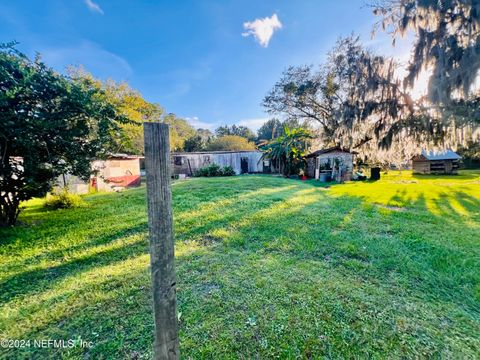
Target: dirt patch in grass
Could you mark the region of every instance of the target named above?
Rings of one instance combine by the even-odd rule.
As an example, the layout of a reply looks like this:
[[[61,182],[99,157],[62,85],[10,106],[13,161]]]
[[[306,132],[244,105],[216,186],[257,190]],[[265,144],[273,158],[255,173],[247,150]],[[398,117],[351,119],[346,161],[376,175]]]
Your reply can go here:
[[[223,239],[217,236],[211,235],[212,234],[207,234],[203,236],[198,240],[198,242],[199,244],[207,246],[209,245],[213,245],[222,241]]]
[[[399,180],[401,181],[396,181],[393,183],[400,184],[418,184],[418,181],[416,180]]]
[[[393,211],[398,212],[404,212],[408,211],[408,209],[404,207],[401,207],[389,205],[379,204],[375,204],[377,207]]]

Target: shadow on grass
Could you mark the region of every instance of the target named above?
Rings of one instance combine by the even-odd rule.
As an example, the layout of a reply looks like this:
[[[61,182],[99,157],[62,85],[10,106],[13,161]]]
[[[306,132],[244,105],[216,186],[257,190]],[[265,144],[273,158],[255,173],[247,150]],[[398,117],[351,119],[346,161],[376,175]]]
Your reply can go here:
[[[129,213],[116,212],[116,204],[132,197],[132,194],[98,194],[93,196],[94,200],[99,202],[96,208],[71,211],[43,213],[43,215],[56,217],[67,216],[68,227],[59,229],[55,220],[49,220],[42,223],[35,229],[27,229],[21,228],[8,230],[11,236],[10,244],[18,245],[19,252],[35,247],[46,240],[40,237],[53,234],[67,239],[78,237],[77,233],[86,226],[100,226],[104,222],[112,221],[115,227],[107,227],[107,231],[99,236],[97,232],[87,232],[82,235],[85,239],[77,243],[71,244],[62,243],[62,248],[55,250],[55,243],[47,251],[40,249],[40,253],[29,253],[23,258],[15,259],[2,265],[5,276],[0,282],[0,303],[7,303],[18,296],[23,297],[45,289],[51,288],[64,278],[77,274],[92,268],[131,257],[148,250],[146,238],[147,230],[146,217],[135,215],[140,210],[144,212],[144,193],[133,189],[134,200],[140,205],[129,208]],[[219,212],[219,207],[214,204],[216,200],[226,202],[222,205],[228,209],[235,208],[235,211],[224,211],[205,228],[204,223],[187,224],[185,229],[180,228],[178,239],[192,240],[198,234],[203,237],[207,230],[225,225],[233,219],[241,218],[242,213],[246,212],[254,201],[257,206],[267,206],[269,202],[265,202],[250,198],[258,196],[258,188],[245,186],[237,197],[228,196],[228,186],[222,192],[217,185],[216,192],[202,193],[207,199],[203,201],[199,200],[195,205],[200,205],[208,202],[215,205],[208,211],[201,210],[204,217]],[[143,234],[144,240],[122,246],[121,240]],[[265,187],[264,191],[279,192],[281,197],[284,189]],[[121,217],[133,222],[136,226],[122,226]],[[114,209],[105,215],[104,209],[109,200]],[[183,191],[190,193],[192,187],[185,184]],[[228,183],[235,183],[239,179],[229,178]],[[242,201],[241,206],[233,206],[238,199]],[[202,183],[207,185],[212,181],[208,179]],[[195,215],[195,207],[188,209]],[[51,266],[45,266],[44,262],[52,262]],[[35,268],[31,270],[24,270],[25,266]],[[4,248],[4,251],[11,253],[10,249]],[[98,216],[105,216],[99,222]],[[94,212],[88,215],[88,210]],[[43,228],[40,233],[38,227]],[[178,195],[174,200],[178,200]]]
[[[114,234],[109,234],[102,238],[97,239],[97,242],[111,243],[112,248],[107,248],[103,250],[97,250],[94,254],[77,256],[74,260],[63,261],[59,264],[40,269],[28,270],[15,275],[0,282],[0,304],[4,304],[19,296],[29,296],[34,293],[55,287],[58,282],[67,277],[72,276],[77,276],[83,272],[95,267],[107,265],[111,263],[124,260],[148,252],[146,237],[137,240],[126,245],[120,242],[117,247],[115,241],[141,233],[145,233],[145,226],[141,225],[136,228],[130,229],[127,234],[124,230]]]
[[[454,348],[464,345],[466,354],[477,345],[467,344],[469,335],[480,328],[478,304],[472,289],[480,282],[478,271],[480,256],[475,236],[478,227],[470,222],[478,218],[479,199],[465,192],[450,192],[449,196],[431,200],[423,194],[410,195],[406,188],[392,194],[390,202],[407,207],[404,213],[378,207],[367,198],[360,196],[337,195],[300,181],[259,177],[243,177],[226,179],[202,179],[174,185],[175,224],[179,246],[188,246],[189,241],[196,243],[196,247],[177,258],[179,308],[182,313],[182,348],[186,357],[207,357],[217,355],[305,357],[318,355],[344,357],[361,354],[368,356],[385,353],[438,355],[443,339],[434,334],[446,317],[451,324],[443,332],[461,340]],[[0,285],[2,302],[22,299],[16,320],[28,321],[29,296],[57,288],[63,278],[78,276],[79,285],[68,294],[61,293],[47,305],[72,303],[72,310],[45,321],[40,329],[33,324],[22,335],[29,337],[80,334],[87,340],[93,330],[102,335],[94,350],[75,350],[75,356],[131,357],[134,352],[147,356],[153,327],[150,311],[149,278],[144,264],[134,271],[127,269],[94,286],[83,282],[82,273],[113,267],[147,253],[147,243],[145,239],[122,243],[121,239],[147,233],[145,221],[136,226],[112,232],[76,245],[77,259],[15,275]],[[415,332],[413,323],[402,332],[389,319],[410,317],[422,325],[423,331]],[[144,194],[137,191],[132,197],[138,206],[130,208],[131,215],[144,210]],[[117,222],[120,215],[111,210],[103,221]],[[87,301],[76,304],[74,299],[79,293],[92,295]],[[119,246],[102,250],[101,246],[110,243]],[[318,340],[321,334],[329,334],[328,341]],[[80,250],[96,252],[82,256]],[[59,252],[53,254],[52,260],[63,255]],[[467,217],[459,210],[459,206],[469,213]],[[432,212],[431,202],[439,212]],[[30,308],[37,312],[39,304]],[[202,242],[206,237],[212,242]]]

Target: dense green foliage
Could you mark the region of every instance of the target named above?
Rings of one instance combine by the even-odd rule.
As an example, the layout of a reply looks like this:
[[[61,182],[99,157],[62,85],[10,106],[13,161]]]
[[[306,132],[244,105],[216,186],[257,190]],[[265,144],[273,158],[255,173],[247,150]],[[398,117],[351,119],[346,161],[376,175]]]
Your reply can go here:
[[[292,128],[284,127],[282,135],[272,140],[262,147],[263,154],[261,159],[269,159],[276,163],[279,168],[280,172],[287,176],[294,174],[297,175],[305,166],[305,153],[308,148],[308,141],[313,138],[313,135],[308,131],[302,128]]]
[[[50,210],[63,209],[76,208],[85,205],[82,199],[79,195],[71,193],[65,188],[58,192],[48,195],[45,201],[45,207]]]
[[[209,130],[200,128],[196,130],[194,135],[186,139],[184,145],[184,151],[189,152],[203,151],[206,150],[210,142],[214,139],[214,134]]]
[[[293,128],[304,128],[307,130],[312,131],[313,129],[309,121],[299,121],[299,119],[295,117],[295,118],[286,119],[282,121],[276,118],[269,119],[258,129],[257,134],[257,140],[260,144],[278,137],[284,134],[284,127]]]
[[[207,177],[228,176],[232,176],[236,175],[236,174],[232,167],[228,165],[223,167],[220,167],[217,163],[216,165],[215,163],[208,166],[199,169],[194,172],[194,176],[197,177]]]
[[[473,169],[474,168],[480,168],[480,142],[469,142],[464,146],[460,147],[457,152],[462,158],[462,162],[464,167]]]
[[[189,152],[196,152],[205,150],[208,142],[203,139],[200,135],[197,134],[185,139],[184,146],[184,151]]]
[[[118,83],[112,80],[103,81],[96,79],[82,68],[71,68],[69,72],[74,79],[86,79],[103,91],[109,102],[115,105],[120,112],[132,121],[121,125],[121,130],[117,136],[117,145],[115,152],[125,153],[139,155],[144,153],[143,122],[164,122],[170,125],[170,145],[172,151],[184,151],[185,141],[197,134],[196,130],[184,119],[178,117],[172,113],[166,113],[164,109],[158,104],[152,103],[145,100],[139,92],[133,89],[125,82]]]
[[[480,229],[480,176],[478,172],[462,172],[457,176],[413,176],[408,172],[383,175],[380,181],[318,187],[316,182],[255,175],[218,178],[197,178],[173,183],[178,308],[180,315],[180,344],[182,358],[374,358],[476,358],[480,352],[480,249],[477,242]],[[97,359],[152,358],[153,335],[145,188],[117,193],[84,196],[89,207],[48,212],[42,209],[42,200],[31,201],[20,217],[24,226],[0,230],[0,339],[58,339],[81,338],[94,343],[91,349],[43,349],[39,348],[1,349],[0,359],[30,358]]]
[[[145,100],[139,92],[133,89],[125,82],[118,83],[110,79],[105,82],[95,78],[82,67],[75,68],[71,67],[68,72],[72,78],[81,81],[85,79],[96,86],[100,90],[104,92],[106,97],[110,103],[114,104],[118,110],[125,116],[129,118],[131,121],[120,126],[121,130],[117,135],[117,145],[115,152],[131,154],[143,154],[144,141],[143,140],[143,122],[149,122],[160,121],[164,111],[159,105],[151,103]]]
[[[186,139],[190,138],[196,134],[195,128],[189,124],[187,120],[178,117],[174,114],[171,113],[166,115],[162,118],[162,122],[166,123],[170,125],[170,147],[172,151],[183,151],[184,149]]]
[[[20,201],[44,195],[50,190],[53,182],[60,174],[68,173],[85,178],[89,177],[91,170],[90,162],[93,158],[102,157],[117,147],[116,136],[120,131],[120,124],[128,123],[127,119],[108,99],[105,93],[87,78],[73,80],[57,73],[47,66],[38,58],[32,61],[18,51],[11,45],[0,46],[0,155],[0,226],[13,225],[17,219]]]
[[[257,138],[260,140],[271,140],[281,135],[283,131],[283,127],[282,123],[279,119],[275,118],[273,118],[268,120],[258,129],[257,134]]]
[[[230,126],[226,125],[218,127],[215,131],[215,135],[218,137],[229,135],[243,137],[250,141],[252,141],[256,139],[256,135],[255,134],[252,130],[245,126],[238,126],[234,124],[234,125]]]
[[[229,151],[250,150],[255,150],[255,144],[249,141],[245,138],[240,136],[234,135],[224,135],[226,136],[217,137],[211,140],[206,146],[206,150],[211,151]]]
[[[232,176],[236,175],[236,174],[233,168],[229,165],[223,167],[221,172],[222,174],[222,176]]]

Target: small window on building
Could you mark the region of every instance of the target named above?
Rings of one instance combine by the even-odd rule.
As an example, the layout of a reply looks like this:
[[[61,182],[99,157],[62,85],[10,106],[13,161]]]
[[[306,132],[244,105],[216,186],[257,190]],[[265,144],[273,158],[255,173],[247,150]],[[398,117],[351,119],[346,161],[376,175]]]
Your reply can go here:
[[[174,159],[174,164],[177,165],[183,165],[184,163],[184,157],[182,156],[175,156]]]
[[[263,166],[267,167],[270,166],[270,161],[268,160],[263,160]]]

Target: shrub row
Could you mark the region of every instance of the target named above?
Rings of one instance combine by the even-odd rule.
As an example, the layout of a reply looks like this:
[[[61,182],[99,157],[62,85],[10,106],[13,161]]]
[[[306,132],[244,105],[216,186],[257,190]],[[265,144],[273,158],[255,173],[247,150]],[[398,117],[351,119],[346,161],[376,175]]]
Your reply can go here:
[[[227,176],[232,176],[236,174],[234,170],[231,166],[227,166],[223,167],[223,168],[216,164],[211,164],[211,165],[199,169],[194,172],[194,176],[197,177],[206,177]]]

